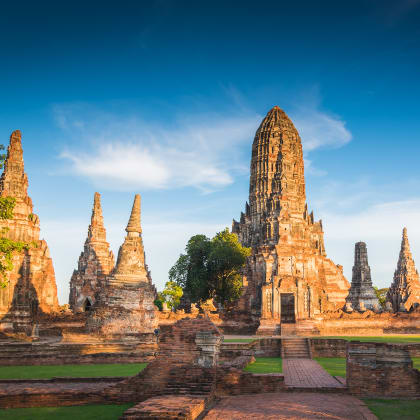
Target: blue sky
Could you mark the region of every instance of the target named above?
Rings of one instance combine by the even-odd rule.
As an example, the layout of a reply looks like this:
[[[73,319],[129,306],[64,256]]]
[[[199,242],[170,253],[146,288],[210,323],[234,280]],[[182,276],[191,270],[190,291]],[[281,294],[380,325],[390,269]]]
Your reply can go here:
[[[31,197],[41,220],[41,235],[48,241],[56,270],[60,303],[67,302],[69,280],[86,237],[94,191],[101,192],[108,238],[116,253],[121,242],[135,192],[142,195],[142,218],[147,259],[157,288],[162,288],[170,268],[192,234],[200,233],[212,235],[238,218],[248,196],[249,166],[252,139],[261,119],[272,106],[279,105],[292,118],[304,142],[308,202],[318,218],[323,218],[327,254],[343,267],[350,281],[354,243],[360,239],[367,242],[373,280],[379,286],[389,286],[396,265],[402,228],[406,224],[415,259],[420,265],[420,178],[418,161],[420,154],[420,0],[385,1],[366,0],[337,2],[202,2],[198,1],[102,2],[72,2],[65,6],[57,2],[22,2],[0,6],[0,137],[5,145],[12,130],[22,129],[26,170],[29,177]]]

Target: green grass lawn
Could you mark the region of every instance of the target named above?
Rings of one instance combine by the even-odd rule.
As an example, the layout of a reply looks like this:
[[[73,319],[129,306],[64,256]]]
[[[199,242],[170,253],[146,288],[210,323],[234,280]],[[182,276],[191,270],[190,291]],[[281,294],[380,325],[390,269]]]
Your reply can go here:
[[[350,341],[374,342],[398,343],[420,343],[420,335],[388,335],[390,336],[384,335],[386,336],[363,336],[359,337],[355,336],[326,336],[312,337],[317,338],[344,339]]]
[[[414,368],[420,370],[420,357],[412,357],[413,365]]]
[[[315,358],[315,359],[330,375],[334,376],[338,376],[345,377],[346,375],[346,359],[344,358]]]
[[[147,363],[136,363],[132,364],[101,364],[79,365],[60,365],[38,366],[0,366],[0,379],[49,379],[53,377],[76,377],[125,376],[129,376],[137,374],[146,367]]]
[[[411,420],[420,419],[420,400],[396,400],[374,399],[364,399],[364,401],[371,411],[381,420]]]
[[[280,358],[257,357],[255,362],[247,365],[244,369],[244,371],[254,373],[282,373],[282,359]]]
[[[52,420],[56,419],[63,420],[90,420],[94,419],[107,420],[118,420],[124,412],[134,404],[125,404],[123,405],[89,405],[81,406],[59,407],[24,408],[4,409],[0,409],[0,418],[3,420]]]

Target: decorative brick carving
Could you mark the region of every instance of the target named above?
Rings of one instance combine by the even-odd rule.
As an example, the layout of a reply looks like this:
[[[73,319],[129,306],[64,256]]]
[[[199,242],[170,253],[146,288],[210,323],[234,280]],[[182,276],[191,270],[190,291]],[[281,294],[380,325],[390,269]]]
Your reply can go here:
[[[9,229],[3,234],[10,239],[32,243],[30,250],[14,254],[13,259],[14,268],[9,274],[9,283],[7,287],[0,290],[0,327],[18,330],[31,330],[30,325],[40,312],[50,313],[58,309],[57,289],[54,270],[47,243],[39,238],[40,230],[39,217],[33,213],[33,206],[32,201],[27,192],[28,186],[28,178],[24,170],[23,150],[21,140],[21,132],[17,130],[11,134],[3,173],[0,179],[0,197],[14,197],[16,201],[13,218],[9,220],[0,220],[0,229]]]
[[[91,220],[88,230],[88,235],[84,245],[84,249],[79,258],[78,265],[78,269],[74,271],[70,283],[70,292],[69,303],[70,307],[73,311],[78,312],[89,310],[96,301],[99,291],[103,288],[105,278],[115,266],[114,257],[112,252],[109,248],[109,244],[106,240],[106,231],[104,225],[100,197],[99,193],[95,191]]]

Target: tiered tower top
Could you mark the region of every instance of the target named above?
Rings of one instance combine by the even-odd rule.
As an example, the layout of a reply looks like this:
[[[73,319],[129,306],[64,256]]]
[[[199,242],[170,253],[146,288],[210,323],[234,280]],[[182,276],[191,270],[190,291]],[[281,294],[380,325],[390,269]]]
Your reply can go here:
[[[145,262],[145,255],[141,233],[142,231],[140,223],[141,218],[140,215],[140,195],[136,194],[133,204],[128,224],[126,229],[127,235],[119,250],[117,262],[114,272],[114,274],[127,276],[127,280],[129,276],[135,276],[130,280],[137,281],[145,281],[150,282],[150,280]]]
[[[21,141],[21,134],[20,130],[15,130],[10,137],[10,143],[7,150],[7,156],[4,165],[4,170],[0,180],[0,193],[2,197],[11,196],[19,199],[25,199],[27,196],[28,180],[26,175],[24,172],[24,168],[23,151]]]
[[[28,178],[24,170],[23,150],[20,130],[16,130],[11,134],[6,159],[4,163],[4,170],[0,179],[0,196],[5,197],[12,197],[16,199],[13,211],[13,219],[1,221],[2,226],[10,228],[6,236],[11,239],[29,242],[39,240],[39,219],[37,215],[33,213],[33,206],[31,198],[28,195]]]
[[[286,209],[291,213],[304,213],[306,200],[303,155],[301,140],[299,135],[291,120],[279,107],[275,106],[268,113],[257,130],[252,147],[251,169],[249,199],[251,216],[274,210]]]

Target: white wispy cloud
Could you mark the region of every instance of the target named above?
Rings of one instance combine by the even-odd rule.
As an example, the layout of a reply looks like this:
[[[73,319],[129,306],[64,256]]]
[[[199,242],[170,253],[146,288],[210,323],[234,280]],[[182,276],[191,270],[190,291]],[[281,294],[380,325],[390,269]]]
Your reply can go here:
[[[61,110],[57,114],[57,121],[61,128],[74,131],[76,136],[81,136],[85,141],[85,148],[69,148],[61,153],[61,157],[69,161],[75,173],[88,178],[100,187],[121,190],[127,190],[135,188],[146,189],[157,189],[193,187],[206,191],[222,188],[233,182],[234,173],[247,171],[249,163],[245,164],[236,157],[241,145],[249,145],[259,120],[260,116],[250,113],[243,115],[226,116],[222,115],[198,115],[188,118],[179,119],[171,126],[164,124],[160,125],[148,123],[138,118],[129,119],[112,117],[108,120],[102,117],[99,122],[95,117],[90,121],[83,121],[79,117],[71,119]]]
[[[98,188],[119,190],[146,189],[160,189],[194,187],[206,192],[223,188],[233,183],[235,175],[247,173],[249,169],[249,152],[255,131],[263,117],[245,106],[237,107],[233,113],[199,113],[186,115],[173,121],[164,121],[159,124],[148,122],[137,116],[126,117],[100,111],[86,105],[81,104],[66,106],[56,106],[54,110],[57,124],[67,134],[71,133],[72,143],[83,141],[83,144],[69,147],[61,153],[61,157],[70,163],[71,172],[87,178]],[[301,135],[307,168],[312,174],[324,176],[325,172],[313,167],[307,155],[312,151],[324,147],[340,147],[351,140],[351,135],[340,118],[319,110],[318,106],[295,107],[291,113],[292,119]]]
[[[292,119],[300,134],[303,144],[303,148],[306,153],[324,147],[331,147],[336,148],[341,147],[351,141],[352,136],[345,123],[342,119],[336,116],[320,110],[314,107],[304,107],[299,109],[292,114]]]

